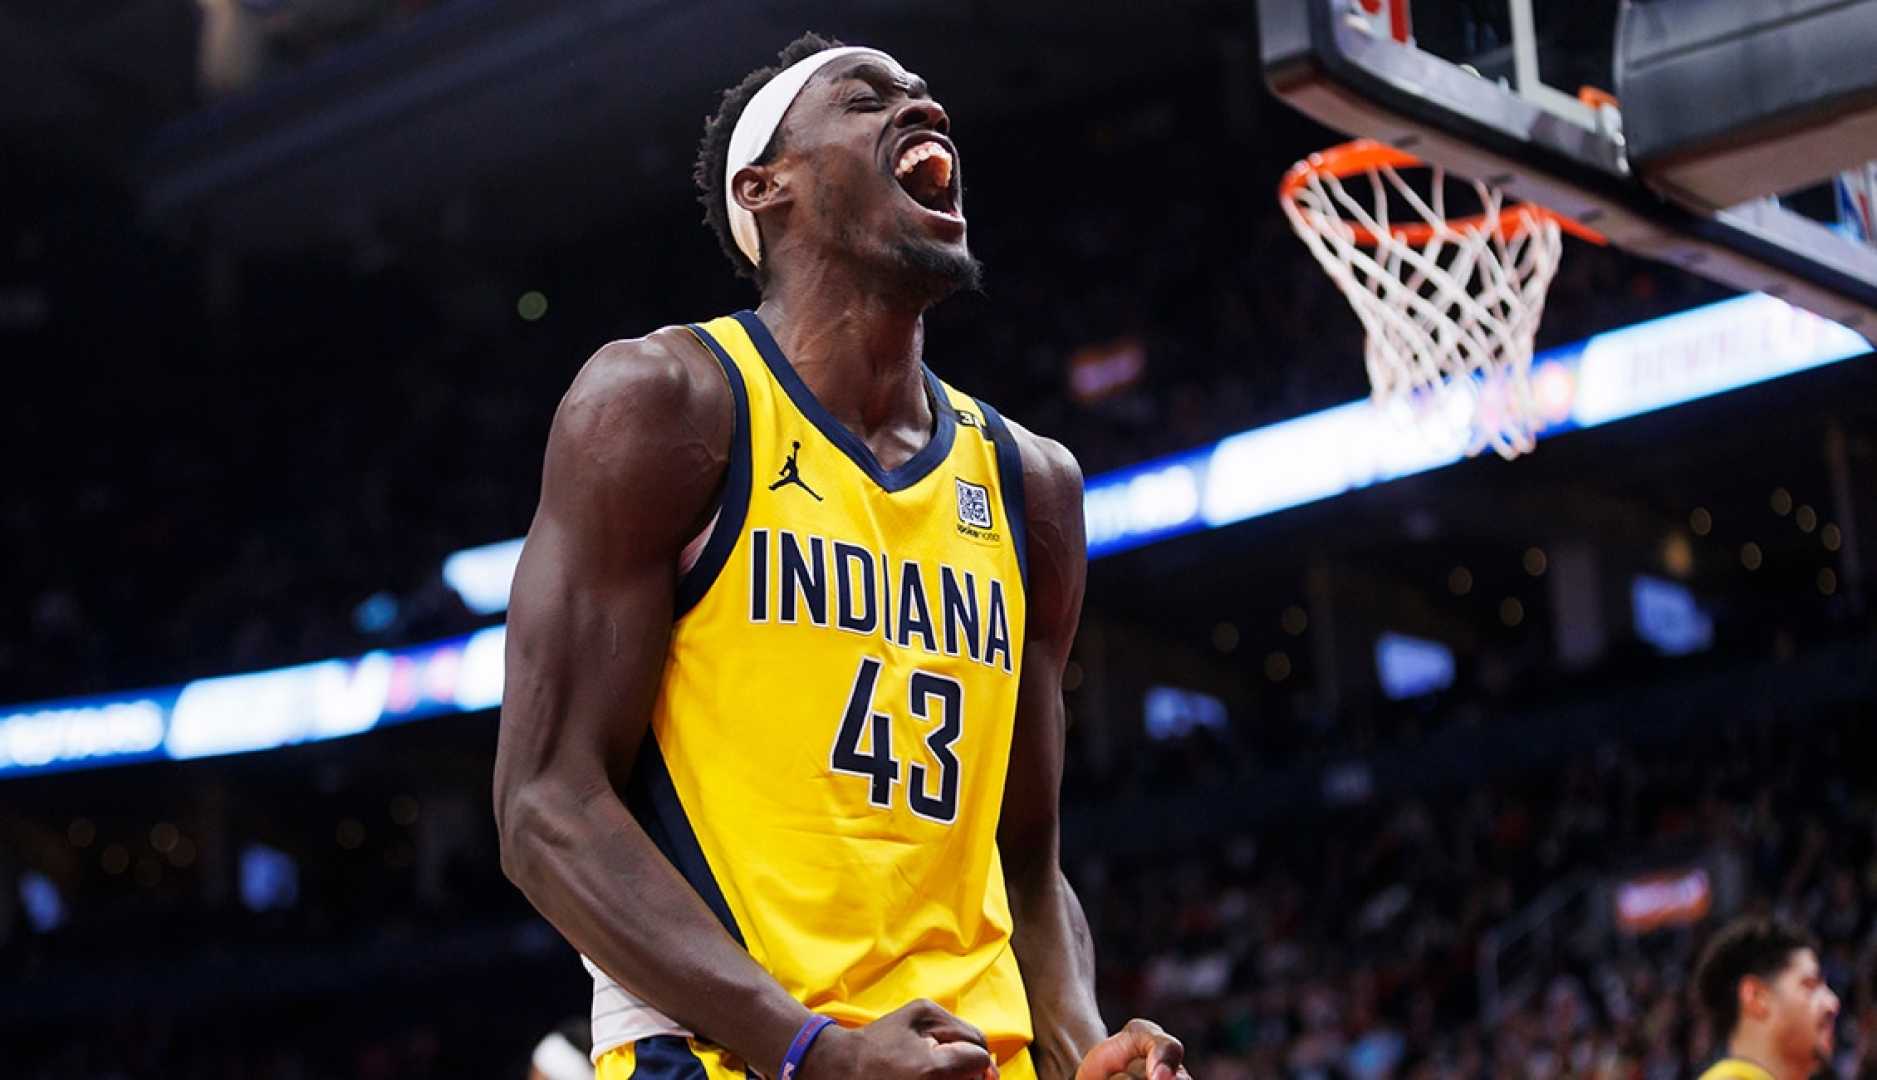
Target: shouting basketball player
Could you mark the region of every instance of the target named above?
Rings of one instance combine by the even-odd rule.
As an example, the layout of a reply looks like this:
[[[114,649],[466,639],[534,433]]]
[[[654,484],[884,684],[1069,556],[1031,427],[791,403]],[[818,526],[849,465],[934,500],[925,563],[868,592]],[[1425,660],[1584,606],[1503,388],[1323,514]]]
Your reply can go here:
[[[540,503],[514,582],[495,794],[505,871],[586,958],[595,980],[593,1032],[601,1080],[766,1076],[781,1079],[1185,1077],[1180,1043],[1146,1020],[1104,1039],[1086,919],[1058,864],[1058,798],[1066,728],[1060,681],[1079,615],[1085,574],[1081,475],[1071,455],[938,379],[922,362],[924,310],[978,277],[967,244],[959,158],[943,107],[892,56],[808,36],[729,93],[707,129],[696,177],[726,253],[762,293],[759,309],[605,346],[587,363],[561,404],[548,442]]]

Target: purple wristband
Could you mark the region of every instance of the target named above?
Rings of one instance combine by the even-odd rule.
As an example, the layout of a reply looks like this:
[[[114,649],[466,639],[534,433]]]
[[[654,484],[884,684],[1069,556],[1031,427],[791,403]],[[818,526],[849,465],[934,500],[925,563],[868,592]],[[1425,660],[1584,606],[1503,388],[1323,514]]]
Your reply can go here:
[[[778,1080],[793,1080],[805,1055],[822,1032],[828,1027],[837,1023],[833,1018],[821,1015],[815,1015],[805,1022],[793,1039],[783,1061]]]

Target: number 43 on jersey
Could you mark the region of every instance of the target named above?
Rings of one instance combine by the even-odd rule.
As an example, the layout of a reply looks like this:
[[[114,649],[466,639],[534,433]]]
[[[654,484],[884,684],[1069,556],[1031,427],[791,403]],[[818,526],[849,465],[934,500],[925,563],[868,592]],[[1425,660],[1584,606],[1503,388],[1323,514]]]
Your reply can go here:
[[[923,762],[910,762],[905,779],[908,806],[915,815],[943,824],[954,822],[958,812],[960,763],[951,748],[963,732],[963,686],[952,678],[916,669],[907,680],[906,712],[914,720],[936,725],[923,742],[938,770],[936,785],[931,782],[929,766]],[[864,777],[869,781],[869,802],[878,807],[892,809],[902,761],[892,755],[892,715],[873,710],[882,661],[868,656],[862,660],[831,752],[830,765],[835,772]]]

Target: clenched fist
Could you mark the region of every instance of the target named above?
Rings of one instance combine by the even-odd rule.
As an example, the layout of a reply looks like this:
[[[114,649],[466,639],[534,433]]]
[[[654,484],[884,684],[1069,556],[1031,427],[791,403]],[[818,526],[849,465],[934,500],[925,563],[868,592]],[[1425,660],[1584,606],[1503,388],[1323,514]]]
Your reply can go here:
[[[1098,1044],[1088,1052],[1077,1071],[1075,1080],[1193,1080],[1183,1065],[1183,1045],[1152,1021],[1136,1018],[1128,1022],[1121,1030]]]

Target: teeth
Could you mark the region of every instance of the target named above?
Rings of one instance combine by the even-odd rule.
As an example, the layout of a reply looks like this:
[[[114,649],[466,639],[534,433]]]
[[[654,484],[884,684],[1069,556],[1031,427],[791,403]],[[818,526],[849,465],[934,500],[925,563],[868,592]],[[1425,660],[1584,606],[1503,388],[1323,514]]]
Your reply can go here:
[[[926,141],[909,148],[900,158],[895,170],[895,176],[903,178],[928,158],[937,158],[941,161],[940,176],[941,184],[949,183],[952,164],[952,156],[941,143]]]

